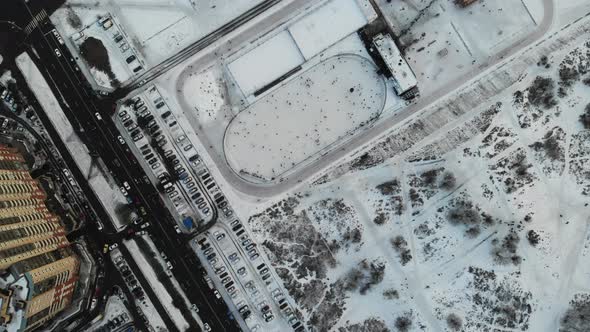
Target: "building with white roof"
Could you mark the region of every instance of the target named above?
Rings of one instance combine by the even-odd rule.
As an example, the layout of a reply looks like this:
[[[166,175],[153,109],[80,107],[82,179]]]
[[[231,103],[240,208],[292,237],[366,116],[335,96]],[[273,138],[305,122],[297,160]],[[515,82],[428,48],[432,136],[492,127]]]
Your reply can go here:
[[[390,71],[396,92],[400,96],[405,94],[417,86],[417,80],[415,75],[396,45],[392,37],[388,34],[379,34],[373,38],[373,44],[384,61],[387,68]]]

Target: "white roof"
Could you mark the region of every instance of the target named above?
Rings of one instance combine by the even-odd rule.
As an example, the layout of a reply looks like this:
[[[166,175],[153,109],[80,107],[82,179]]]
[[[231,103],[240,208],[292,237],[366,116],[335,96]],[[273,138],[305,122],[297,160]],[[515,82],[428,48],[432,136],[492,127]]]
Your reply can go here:
[[[227,67],[240,87],[246,96],[250,95],[256,91],[300,65],[305,61],[289,32],[285,30],[249,51],[232,62]]]
[[[417,80],[413,72],[397,47],[394,41],[390,35],[379,34],[373,39],[373,43],[382,57],[385,63],[391,72],[395,83],[396,92],[401,95],[417,85]]]
[[[332,0],[304,17],[290,26],[288,29],[299,47],[305,59],[309,59],[366,25],[368,21],[359,5],[355,0]]]

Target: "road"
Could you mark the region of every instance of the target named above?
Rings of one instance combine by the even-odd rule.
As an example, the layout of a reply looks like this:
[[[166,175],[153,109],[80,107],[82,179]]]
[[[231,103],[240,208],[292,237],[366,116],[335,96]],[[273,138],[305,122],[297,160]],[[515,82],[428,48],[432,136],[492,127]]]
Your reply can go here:
[[[204,140],[203,146],[207,148],[209,153],[225,180],[234,188],[240,192],[252,197],[265,198],[281,194],[306,181],[355,152],[367,147],[374,142],[384,138],[398,125],[413,116],[419,116],[420,112],[436,103],[462,86],[466,86],[471,81],[488,74],[503,63],[507,62],[511,58],[522,53],[525,49],[538,41],[549,31],[553,24],[555,12],[554,0],[543,0],[544,16],[538,27],[535,31],[490,57],[485,64],[455,79],[431,94],[423,97],[413,104],[391,117],[380,121],[371,128],[359,133],[347,142],[306,165],[302,165],[282,181],[262,184],[252,183],[241,177],[227,164],[225,157],[220,155],[213,146],[223,143],[219,142],[207,142],[205,133],[199,131],[197,126],[193,125],[198,136]],[[176,96],[181,108],[187,110],[191,108],[181,96]],[[181,75],[176,87],[176,91],[181,91],[182,75],[190,75],[188,68]]]
[[[118,182],[128,181],[131,186],[130,195],[136,199],[136,208],[143,207],[147,213],[145,217],[151,224],[149,230],[155,239],[159,250],[165,253],[174,266],[174,276],[191,290],[186,294],[191,302],[197,305],[204,320],[216,331],[237,331],[237,326],[226,314],[228,310],[224,302],[216,300],[202,277],[200,263],[195,259],[187,259],[186,255],[191,253],[187,240],[177,235],[173,228],[173,221],[170,214],[161,201],[155,188],[142,180],[144,173],[129,149],[120,145],[117,138],[118,132],[110,118],[114,108],[114,100],[98,100],[75,65],[67,48],[59,43],[51,33],[52,25],[47,19],[28,36],[29,54],[37,54],[36,63],[47,80],[54,84],[53,89],[58,99],[63,98],[60,103],[70,121],[75,127],[80,126],[83,130],[78,133],[91,152],[95,153],[102,159]],[[123,236],[115,234],[110,224],[104,221],[106,232],[99,232],[94,225],[87,225],[87,235],[97,246],[97,252],[103,244],[119,243]],[[103,221],[108,219],[100,204],[91,200],[92,205]],[[87,183],[79,171],[74,175],[79,183]],[[41,8],[29,8],[29,18],[34,16]],[[93,196],[87,185],[83,189],[87,196]],[[69,152],[62,146],[59,150],[66,156]],[[61,56],[56,55],[55,49],[60,49]],[[96,113],[102,114],[102,121],[97,118]],[[106,269],[107,276],[113,270]],[[141,284],[145,288],[150,286]]]

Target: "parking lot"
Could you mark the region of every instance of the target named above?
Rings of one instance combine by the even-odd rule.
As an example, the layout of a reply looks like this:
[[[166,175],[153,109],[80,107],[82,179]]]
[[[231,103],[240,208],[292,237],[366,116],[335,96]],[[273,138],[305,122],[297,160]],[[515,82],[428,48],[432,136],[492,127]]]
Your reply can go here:
[[[70,36],[72,42],[87,64],[94,81],[103,89],[110,90],[114,89],[116,84],[122,83],[139,74],[145,71],[144,65],[139,53],[135,50],[126,33],[110,14],[98,18],[96,22],[77,32]],[[89,52],[95,54],[99,54],[103,49],[106,53],[108,66],[101,66],[99,61],[93,57],[83,54]]]
[[[125,284],[130,291],[133,297],[135,305],[145,321],[149,321],[152,323],[160,323],[163,328],[165,325],[161,318],[158,314],[153,304],[139,283],[136,276],[128,265],[118,247],[115,245],[110,251],[110,256],[120,274],[123,277]],[[157,329],[157,326],[153,327]]]
[[[271,269],[260,255],[257,245],[252,241],[239,219],[234,219],[226,225],[218,223],[207,232],[198,236],[192,241],[191,245],[205,265],[209,275],[214,277],[211,284],[220,291],[236,316],[240,316],[251,331],[265,331],[269,330],[284,331],[293,330],[299,332],[305,330],[297,317],[289,300],[282,289]]]
[[[139,157],[140,163],[150,176],[151,180],[159,189],[165,202],[177,213],[177,222],[176,229],[178,233],[184,232],[189,233],[215,219],[215,211],[212,207],[208,196],[205,192],[209,193],[215,200],[220,202],[225,199],[207,171],[194,147],[156,90],[153,87],[131,98],[119,107],[114,117],[117,125],[121,131],[120,144],[130,144],[135,155]]]

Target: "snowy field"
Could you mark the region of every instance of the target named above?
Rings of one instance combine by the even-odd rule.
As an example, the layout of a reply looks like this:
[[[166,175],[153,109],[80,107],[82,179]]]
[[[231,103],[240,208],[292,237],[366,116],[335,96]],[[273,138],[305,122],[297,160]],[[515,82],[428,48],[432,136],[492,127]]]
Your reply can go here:
[[[64,6],[56,11],[51,17],[60,32],[66,36],[70,36],[83,28],[94,23],[98,16],[104,16],[110,14],[121,24],[132,45],[141,55],[146,60],[148,67],[154,66],[227,23],[253,7],[263,2],[263,0],[226,0],[204,1],[178,0],[149,0],[141,1],[119,0],[100,2],[92,0],[68,0]]]
[[[226,157],[231,167],[238,173],[268,180],[273,180],[300,163],[347,136],[355,133],[360,128],[367,125],[379,116],[385,104],[386,86],[383,77],[379,75],[373,63],[365,58],[351,55],[341,55],[323,61],[257,101],[234,118],[227,129],[224,143]]]
[[[249,219],[249,225],[293,299],[299,305],[301,318],[317,331],[457,331],[489,332],[506,331],[582,331],[571,327],[588,321],[581,313],[590,306],[589,264],[590,254],[590,128],[585,129],[579,119],[585,109],[590,109],[590,44],[587,40],[590,23],[586,18],[485,78],[456,93],[457,102],[448,101],[426,111],[374,145],[364,154],[335,168],[319,180],[269,206],[259,208]],[[479,101],[473,107],[470,97]]]
[[[423,95],[434,91],[450,81],[486,63],[491,57],[532,32],[543,19],[542,0],[517,1],[509,0],[487,1],[477,1],[472,5],[464,9],[457,6],[451,1],[442,1],[411,0],[397,1],[377,0],[376,3],[382,8],[385,18],[393,27],[397,35],[401,35],[401,39],[405,49],[408,62],[415,72]]]

